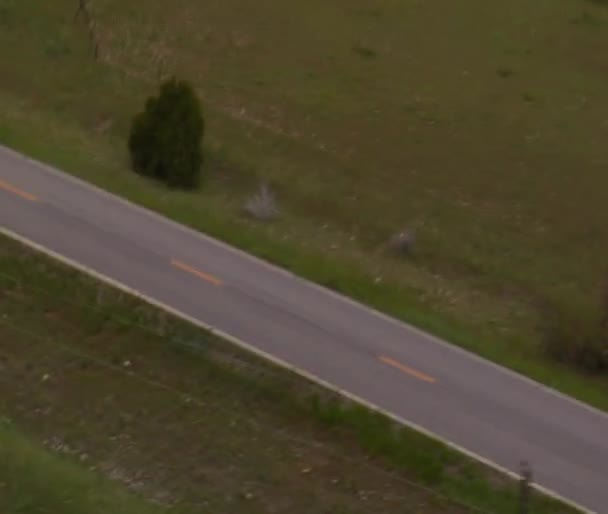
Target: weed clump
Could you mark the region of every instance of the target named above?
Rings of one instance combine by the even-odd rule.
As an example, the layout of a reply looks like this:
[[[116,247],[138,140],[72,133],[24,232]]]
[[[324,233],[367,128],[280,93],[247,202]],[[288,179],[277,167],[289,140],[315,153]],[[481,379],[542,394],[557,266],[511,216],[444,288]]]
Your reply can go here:
[[[414,247],[415,241],[415,233],[413,229],[407,228],[395,234],[389,239],[388,244],[389,249],[394,253],[400,255],[407,255],[412,253]]]
[[[578,367],[582,371],[589,373],[604,373],[608,371],[608,285],[607,283],[601,299],[598,305],[592,307],[580,306],[574,308],[554,307],[545,327],[544,346],[549,355],[561,362]]]
[[[256,193],[247,199],[243,207],[243,211],[252,218],[261,221],[269,221],[274,220],[279,216],[280,212],[278,208],[275,196],[268,183],[263,182]]]

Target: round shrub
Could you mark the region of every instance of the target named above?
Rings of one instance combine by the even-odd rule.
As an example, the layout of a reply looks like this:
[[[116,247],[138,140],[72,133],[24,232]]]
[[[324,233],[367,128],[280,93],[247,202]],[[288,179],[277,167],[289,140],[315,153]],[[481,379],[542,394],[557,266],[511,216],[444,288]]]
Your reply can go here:
[[[150,97],[146,102],[144,110],[134,118],[128,142],[132,168],[136,173],[160,180],[173,188],[193,189],[199,184],[201,167],[203,162],[202,140],[204,133],[204,121],[200,103],[193,88],[186,82],[172,78],[162,84],[158,95]]]

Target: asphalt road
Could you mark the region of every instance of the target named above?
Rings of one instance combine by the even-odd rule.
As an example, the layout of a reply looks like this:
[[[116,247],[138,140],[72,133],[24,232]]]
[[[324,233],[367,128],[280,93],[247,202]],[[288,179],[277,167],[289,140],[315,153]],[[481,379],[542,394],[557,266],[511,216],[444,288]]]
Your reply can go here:
[[[517,472],[522,458],[532,463],[537,483],[598,513],[608,513],[608,416],[576,402],[470,354],[219,243],[138,208],[60,173],[25,159],[0,147],[0,225],[178,310],[219,329],[506,468]]]

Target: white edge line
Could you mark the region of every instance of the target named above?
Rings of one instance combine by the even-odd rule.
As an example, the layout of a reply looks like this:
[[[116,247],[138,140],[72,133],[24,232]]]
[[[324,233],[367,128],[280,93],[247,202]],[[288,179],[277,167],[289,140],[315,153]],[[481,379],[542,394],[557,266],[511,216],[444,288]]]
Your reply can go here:
[[[500,365],[471,351],[441,339],[417,327],[364,304],[326,287],[299,276],[288,270],[210,236],[162,215],[157,212],[137,204],[73,175],[61,171],[47,164],[29,157],[13,149],[0,144],[0,149],[16,158],[24,160],[37,167],[42,168],[60,179],[69,181],[83,188],[94,192],[110,200],[117,202],[130,209],[169,225],[183,232],[261,265],[281,275],[290,277],[299,283],[318,290],[330,295],[334,298],[366,311],[382,319],[414,333],[443,347],[472,359],[545,392],[575,405],[601,417],[608,418],[608,413],[602,410],[539,382],[514,370]]]
[[[514,480],[519,480],[519,475],[465,448],[453,443],[431,431],[381,408],[358,396],[341,389],[318,377],[285,361],[263,351],[246,342],[152,298],[137,291],[118,281],[113,279],[10,230],[5,227],[0,227],[0,234],[17,241],[64,264],[92,277],[172,315],[196,326],[233,344],[238,347],[272,363],[351,401],[359,404],[390,419],[395,422],[420,433],[496,471],[505,475]],[[562,496],[555,492],[536,483],[532,483],[532,487],[541,493],[579,511],[584,514],[598,514]]]

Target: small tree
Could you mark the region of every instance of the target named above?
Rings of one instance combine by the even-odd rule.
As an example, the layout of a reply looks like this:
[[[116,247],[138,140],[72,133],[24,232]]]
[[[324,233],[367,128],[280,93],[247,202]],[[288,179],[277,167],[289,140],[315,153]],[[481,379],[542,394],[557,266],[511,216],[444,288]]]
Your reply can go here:
[[[171,187],[190,189],[195,188],[199,182],[201,165],[203,161],[202,140],[204,133],[204,122],[201,106],[194,90],[188,83],[171,78],[161,85],[159,95],[148,98],[143,111],[134,118],[128,142],[133,170],[137,173],[163,181]]]

